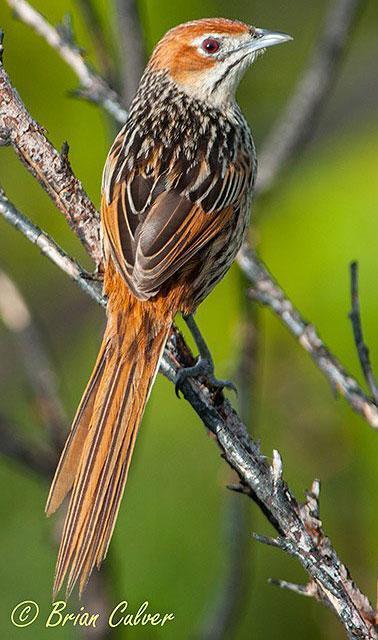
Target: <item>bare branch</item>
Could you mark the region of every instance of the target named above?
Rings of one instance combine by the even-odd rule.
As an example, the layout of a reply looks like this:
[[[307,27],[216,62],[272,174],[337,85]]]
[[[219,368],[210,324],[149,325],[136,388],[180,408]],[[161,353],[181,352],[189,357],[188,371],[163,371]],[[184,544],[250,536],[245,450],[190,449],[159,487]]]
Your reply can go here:
[[[317,125],[333,85],[351,36],[357,25],[358,19],[367,3],[367,0],[332,0],[329,11],[325,17],[323,28],[317,37],[310,60],[291,97],[264,144],[259,155],[259,169],[256,187],[256,194],[260,194],[270,189],[281,172],[286,169],[313,136]]]
[[[81,85],[77,93],[81,97],[100,105],[119,123],[125,123],[127,114],[116,93],[109,86],[91,67],[85,60],[82,50],[76,45],[73,39],[72,32],[67,33],[67,28],[56,29],[49,22],[25,0],[7,0],[8,4],[13,10],[16,16],[24,23],[29,26],[53,48],[57,51],[62,58],[72,69],[80,80]]]
[[[354,338],[359,358],[362,371],[369,388],[371,392],[375,403],[378,404],[378,388],[372,368],[369,355],[369,350],[364,341],[362,327],[360,308],[358,282],[358,262],[352,262],[350,266],[351,280],[351,297],[352,309],[349,315],[352,325]]]
[[[123,102],[129,106],[135,94],[146,63],[146,55],[143,32],[141,26],[139,12],[136,0],[115,0],[117,11],[117,18],[119,37],[121,61],[121,82]]]
[[[299,511],[306,528],[310,533],[325,564],[332,564],[334,556],[334,552],[329,539],[325,536],[323,531],[319,513],[319,504],[320,484],[318,480],[314,480],[311,491],[308,491],[305,503],[299,506]],[[378,633],[375,627],[376,615],[365,595],[364,596],[351,579],[347,569],[344,565],[339,565],[340,574],[345,580],[345,585],[347,593],[354,601],[357,605],[363,618],[372,622],[374,632]],[[332,609],[331,600],[316,580],[310,580],[307,585],[298,585],[282,580],[270,579],[270,583],[308,597],[313,597]],[[277,546],[295,556],[297,555],[295,550],[283,540],[279,542]],[[348,636],[352,638],[355,636],[349,631]]]
[[[378,408],[374,402],[366,396],[356,380],[345,370],[319,336],[314,326],[306,321],[288,298],[262,262],[249,249],[245,247],[238,260],[240,266],[252,284],[249,294],[251,298],[270,308],[286,327],[299,343],[311,356],[316,365],[328,380],[332,387],[346,399],[355,412],[359,413],[373,428],[378,429]]]
[[[280,588],[289,590],[299,595],[302,595],[308,597],[316,597],[317,589],[314,583],[309,583],[305,585],[300,585],[283,580],[278,579],[270,578],[269,583]]]
[[[183,385],[183,395],[191,404],[207,427],[214,434],[226,460],[237,472],[243,485],[249,489],[249,494],[261,508],[280,534],[280,538],[274,540],[268,539],[274,546],[278,546],[298,558],[305,569],[321,590],[331,607],[337,614],[352,638],[378,638],[374,627],[374,611],[354,584],[344,566],[327,539],[327,563],[318,548],[319,533],[308,529],[308,518],[304,519],[304,513],[287,487],[286,483],[277,479],[277,475],[261,453],[257,444],[251,440],[243,424],[227,400],[215,404],[204,387],[197,381],[187,380]],[[177,365],[188,366],[192,360],[183,344],[180,334],[176,331],[174,336],[169,340],[167,358],[163,364],[162,369],[169,379],[174,380],[172,373]],[[168,358],[172,362],[168,368],[166,363]]]

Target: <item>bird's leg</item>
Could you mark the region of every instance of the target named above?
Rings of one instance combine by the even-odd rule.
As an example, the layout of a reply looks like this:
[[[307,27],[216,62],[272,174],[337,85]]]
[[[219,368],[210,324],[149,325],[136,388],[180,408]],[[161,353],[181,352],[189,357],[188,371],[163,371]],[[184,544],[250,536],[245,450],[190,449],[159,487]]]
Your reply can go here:
[[[206,376],[212,386],[220,390],[224,388],[229,388],[237,392],[235,385],[231,381],[225,380],[218,380],[214,374],[214,365],[212,357],[208,347],[194,319],[193,313],[186,316],[182,316],[187,325],[198,349],[199,355],[196,364],[190,367],[184,367],[178,370],[175,385],[176,394],[179,398],[179,390],[184,381],[189,377],[193,377]]]

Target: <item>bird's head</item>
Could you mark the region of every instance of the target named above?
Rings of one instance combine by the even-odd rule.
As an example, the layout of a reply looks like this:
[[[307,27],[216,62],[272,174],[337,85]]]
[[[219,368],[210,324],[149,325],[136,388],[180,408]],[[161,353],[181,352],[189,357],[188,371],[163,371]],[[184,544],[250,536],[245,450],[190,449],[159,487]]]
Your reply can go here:
[[[199,20],[182,24],[170,30],[160,41],[153,52],[149,65],[154,71],[166,71],[171,79],[188,94],[198,99],[208,101],[210,105],[219,106],[234,100],[235,92],[243,73],[266,48],[293,39],[289,35],[257,28],[238,21],[221,18]]]

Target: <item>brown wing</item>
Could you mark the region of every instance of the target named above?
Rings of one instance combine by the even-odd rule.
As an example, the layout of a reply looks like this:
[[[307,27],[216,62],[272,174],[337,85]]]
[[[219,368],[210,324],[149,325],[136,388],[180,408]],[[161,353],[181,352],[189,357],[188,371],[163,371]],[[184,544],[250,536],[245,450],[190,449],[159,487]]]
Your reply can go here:
[[[218,167],[211,169],[211,163],[203,161],[185,171],[180,163],[154,175],[148,175],[141,169],[136,173],[119,176],[118,182],[114,180],[115,171],[109,178],[112,182],[111,188],[107,187],[102,202],[102,220],[105,245],[118,269],[135,295],[141,299],[146,299],[156,295],[162,285],[191,258],[231,224],[242,193],[249,186],[252,178],[250,164],[246,158],[239,162],[231,164],[223,171]],[[108,160],[114,164],[114,157]]]

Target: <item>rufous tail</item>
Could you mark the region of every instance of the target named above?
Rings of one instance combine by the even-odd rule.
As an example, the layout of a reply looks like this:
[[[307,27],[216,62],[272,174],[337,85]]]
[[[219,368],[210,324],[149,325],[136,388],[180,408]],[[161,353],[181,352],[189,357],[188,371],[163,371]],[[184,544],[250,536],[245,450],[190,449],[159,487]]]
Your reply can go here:
[[[81,594],[95,565],[99,567],[106,555],[119,508],[139,427],[150,390],[154,380],[172,321],[171,314],[154,303],[140,302],[132,294],[127,294],[120,310],[110,309],[106,331],[94,369],[75,417],[51,487],[46,506],[46,512],[49,516],[58,508],[68,492],[72,489],[57,561],[53,593],[55,598],[67,574],[67,598],[78,580]]]

